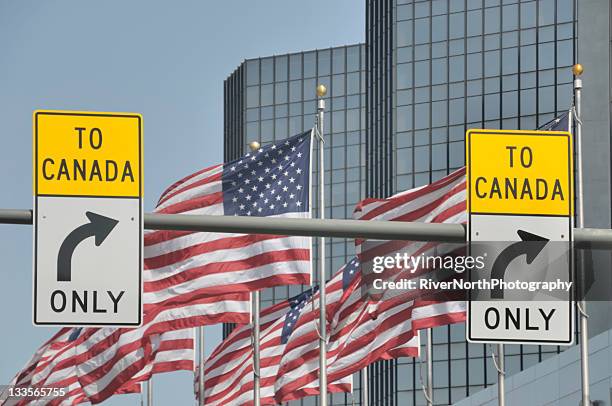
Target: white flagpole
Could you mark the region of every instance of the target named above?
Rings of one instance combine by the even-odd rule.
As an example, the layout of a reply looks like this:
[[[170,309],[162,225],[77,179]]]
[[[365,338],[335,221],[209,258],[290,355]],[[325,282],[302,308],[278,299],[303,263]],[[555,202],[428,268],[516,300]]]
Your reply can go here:
[[[254,379],[253,394],[253,402],[254,406],[260,406],[261,401],[260,392],[260,314],[260,291],[253,291],[251,294],[251,308],[252,330],[253,360],[253,375]],[[252,152],[255,152],[260,149],[261,145],[258,141],[253,141],[248,144]]]
[[[205,341],[204,330],[204,326],[198,327],[199,343],[199,355],[198,359],[199,367],[198,381],[199,395],[198,406],[204,406],[204,400],[205,396],[204,391],[204,362],[205,356],[204,345]]]
[[[147,406],[153,406],[153,392],[152,379],[152,375],[147,382]]]
[[[580,77],[583,72],[583,68],[581,64],[575,64],[572,69],[574,76],[574,108],[576,127],[575,141],[576,155],[577,215],[577,228],[584,228],[583,173],[582,146],[581,95],[582,91],[582,80]],[[590,397],[589,358],[588,341],[588,316],[586,309],[584,278],[585,269],[584,252],[580,252],[579,255],[580,286],[582,291],[576,292],[583,297],[578,298],[577,304],[580,320],[580,343],[581,365],[582,401],[582,406],[591,406]]]
[[[367,366],[361,370],[361,395],[362,393],[361,400],[361,406],[369,406],[369,389],[368,368]]]
[[[497,367],[498,375],[498,406],[505,406],[505,363],[504,344],[498,344],[498,359],[497,363],[498,363]]]
[[[432,328],[428,328],[427,330],[426,347],[427,377],[426,398],[427,406],[433,406],[434,403],[433,398],[433,361]]]
[[[254,385],[253,392],[254,406],[260,406],[260,332],[260,291],[255,291],[251,293],[252,305],[252,321],[253,329],[252,327],[253,351],[253,363]]]
[[[326,358],[327,354],[326,341],[326,293],[325,284],[326,280],[325,267],[325,238],[320,236],[319,241],[319,309],[320,313],[319,322],[319,346],[320,350],[319,357],[319,381],[320,387],[319,406],[327,406],[327,367]],[[317,130],[319,142],[319,219],[325,219],[325,205],[324,192],[325,188],[324,155],[324,141],[323,137],[324,121],[325,100],[323,98],[326,94],[326,86],[320,84],[316,89],[318,98],[317,105]]]

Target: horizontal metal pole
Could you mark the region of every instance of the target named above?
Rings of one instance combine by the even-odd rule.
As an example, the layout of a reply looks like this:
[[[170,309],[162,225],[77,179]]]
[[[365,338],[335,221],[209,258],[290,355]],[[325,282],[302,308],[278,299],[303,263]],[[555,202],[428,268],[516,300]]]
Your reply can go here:
[[[149,214],[145,216],[145,228],[154,229],[205,231],[238,233],[271,234],[332,237],[347,238],[363,238],[387,240],[443,241],[448,242],[465,242],[465,230],[463,226],[456,224],[431,224],[411,222],[369,221],[349,220],[319,219],[295,219],[268,217],[216,216],[166,215]]]
[[[144,220],[144,228],[154,230],[172,230],[235,233],[247,233],[334,237],[343,238],[363,238],[385,240],[401,240],[455,242],[465,242],[465,226],[456,224],[374,221],[319,219],[295,219],[263,217],[221,216],[146,213]],[[574,229],[574,240],[580,247],[587,246],[593,248],[612,249],[612,229]],[[22,210],[0,209],[0,223],[11,224],[32,224],[32,210]]]
[[[32,210],[27,210],[5,209],[0,209],[0,223],[9,224],[32,224]]]

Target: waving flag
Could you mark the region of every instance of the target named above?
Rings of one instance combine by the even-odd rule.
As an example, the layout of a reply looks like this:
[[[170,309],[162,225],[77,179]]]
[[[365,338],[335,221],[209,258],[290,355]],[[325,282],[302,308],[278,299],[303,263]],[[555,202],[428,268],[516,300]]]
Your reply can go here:
[[[90,398],[81,385],[77,372],[81,362],[87,362],[83,348],[103,330],[114,331],[122,335],[138,329],[67,328],[62,330],[40,348],[44,348],[37,360],[29,363],[23,371],[19,373],[13,381],[15,386],[52,387],[65,388],[66,392],[63,396],[46,400],[35,400],[16,402],[7,404],[27,405],[32,403],[50,405],[74,405],[86,402],[98,403],[95,394]],[[170,331],[154,336],[156,350],[152,360],[141,368],[139,373],[113,390],[111,394],[139,393],[140,389],[138,383],[149,378],[154,374],[179,370],[194,370],[194,345],[193,328],[184,330]],[[116,369],[116,364],[106,365],[112,373]]]
[[[209,400],[223,392],[233,380],[240,379],[247,375],[252,384],[252,325],[244,324],[236,327],[232,332],[212,353],[205,362],[205,395]],[[287,313],[291,309],[289,299],[267,308],[260,310],[260,325],[261,337],[266,337],[269,327]],[[199,388],[197,381],[199,372],[195,373],[195,384],[196,398],[199,398]]]
[[[354,214],[355,219],[377,221],[404,221],[438,223],[463,223],[467,221],[466,213],[465,168],[462,168],[431,184],[404,192],[385,199],[367,199],[358,204]],[[423,297],[410,297],[414,302],[411,321],[414,329],[421,329],[465,321],[465,301],[456,299],[443,292],[429,292]],[[366,276],[371,275],[374,257],[402,255],[418,256],[422,254],[445,254],[457,249],[456,245],[426,242],[402,241],[356,240],[356,248]],[[416,272],[391,270],[381,273],[390,278],[420,278],[427,270],[421,269]],[[383,303],[397,292],[384,292],[378,303]],[[373,303],[368,310],[371,314],[378,312],[377,305]]]
[[[331,322],[328,349],[328,379],[336,379],[353,373],[375,361],[403,356],[418,356],[419,345],[417,330],[423,328],[465,320],[465,303],[437,292],[436,296],[414,297],[385,293],[378,297],[367,296],[367,277],[372,274],[373,258],[379,256],[393,256],[397,253],[417,255],[435,250],[447,250],[446,244],[438,244],[403,241],[381,241],[357,240],[356,244],[362,271],[353,283],[353,288],[348,295],[345,294]],[[355,219],[381,221],[410,221],[460,223],[465,222],[465,171],[462,169],[433,184],[401,193],[388,199],[366,199],[360,203],[355,211]],[[305,383],[315,379],[318,373],[318,345],[312,342],[310,349],[305,345],[306,339],[298,341],[298,326],[288,345],[282,360],[276,385],[276,400],[280,402],[291,399],[291,393]],[[391,278],[406,277],[404,273],[392,272],[386,276]]]
[[[319,389],[318,379],[319,363],[319,293],[315,292],[314,297],[308,297],[289,314],[280,339],[286,343],[279,366],[274,387],[276,403],[280,403],[295,399],[309,389]],[[338,271],[326,285],[326,315],[329,322],[335,315],[335,311],[341,303],[347,289],[352,289],[352,282],[359,273],[359,264],[357,259],[352,259]],[[334,356],[333,340],[330,336],[327,352],[328,360]],[[328,382],[334,382],[331,376]]]
[[[410,309],[412,302],[405,303],[396,301],[377,318],[371,318],[367,312],[369,303],[361,291],[361,276],[358,259],[352,259],[327,283],[328,334],[329,338],[327,353],[329,382],[349,378],[353,373],[375,361],[394,357],[418,355],[418,339],[415,335],[410,323]],[[295,395],[318,387],[319,362],[318,309],[318,299],[315,298],[307,308],[307,312],[302,315],[289,339],[281,360],[275,387],[275,399],[279,403],[295,399]]]
[[[107,399],[123,387],[132,383],[148,379],[155,371],[162,372],[181,369],[193,370],[193,329],[175,331],[156,318],[138,328],[130,329],[123,328],[119,329],[111,328],[89,329],[77,343],[76,352],[73,361],[76,367],[76,373],[80,384],[88,399],[93,403],[99,403]],[[191,357],[183,362],[174,362],[176,356],[183,357]],[[166,362],[171,358],[173,362]]]
[[[156,342],[157,350],[152,360],[138,373],[130,380],[122,385],[115,393],[123,393],[127,389],[137,387],[139,383],[148,380],[156,374],[181,370],[193,371],[195,367],[195,340],[193,327],[188,329],[165,332],[156,337]]]
[[[233,331],[231,335],[213,352],[205,364],[205,405],[252,405],[253,387],[253,374],[252,363],[253,355],[250,332],[250,326],[242,326]],[[261,397],[262,405],[273,405],[278,404],[274,399],[274,383],[277,375],[279,361],[285,347],[285,342],[293,332],[293,328],[302,316],[306,306],[311,302],[313,292],[309,290],[297,296],[262,311],[261,316],[262,325],[260,350],[261,366],[260,370],[261,380]],[[328,388],[330,392],[350,392],[352,388],[352,378],[348,377],[339,381],[329,383]],[[294,393],[294,400],[309,395],[318,394],[318,381],[316,385]]]
[[[56,355],[71,345],[74,340],[75,333],[81,329],[62,328],[50,339],[42,345],[24,367],[13,379],[9,384],[18,387],[33,387],[40,386],[41,380],[40,374],[45,367],[51,363]],[[42,380],[42,383],[49,387],[67,388],[70,390],[75,388],[74,382],[77,388],[76,377],[74,374],[72,389],[70,383],[66,384],[57,380]],[[7,400],[2,404],[6,406],[19,405],[27,405],[35,402],[36,398],[29,398],[20,400]]]
[[[311,241],[310,237],[167,231],[156,231],[145,235],[145,256],[144,297],[147,304],[163,305],[169,301],[186,303],[194,298],[236,292],[246,292],[279,285],[310,283],[311,265]],[[179,181],[165,191],[159,201],[155,213],[169,213],[297,218],[310,218],[310,172],[312,135],[310,131],[248,153],[240,159],[206,169]]]

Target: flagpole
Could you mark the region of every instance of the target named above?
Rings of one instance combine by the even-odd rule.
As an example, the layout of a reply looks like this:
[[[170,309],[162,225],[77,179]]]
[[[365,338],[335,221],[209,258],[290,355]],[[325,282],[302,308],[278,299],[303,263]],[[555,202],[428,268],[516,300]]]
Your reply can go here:
[[[325,284],[326,280],[325,267],[325,237],[320,237],[318,246],[319,250],[319,308],[320,315],[319,320],[319,381],[320,387],[319,406],[327,406],[327,367],[326,358],[327,354],[326,341],[326,306],[325,302],[326,294]],[[323,137],[325,101],[323,98],[326,94],[327,90],[325,86],[321,84],[316,89],[318,98],[317,105],[317,115],[316,120],[319,143],[319,219],[325,219],[325,201],[324,197],[325,183],[324,160],[324,141]]]
[[[498,358],[497,362],[498,382],[498,406],[505,406],[505,363],[504,344],[498,344]]]
[[[152,376],[148,379],[147,384],[147,406],[153,406],[153,393]]]
[[[253,326],[252,330],[253,348],[253,370],[254,379],[253,396],[253,406],[260,406],[260,332],[260,292],[258,291],[251,292],[252,306],[252,320]]]
[[[369,406],[369,389],[368,384],[369,386],[368,377],[368,365],[361,370],[361,395],[362,393],[361,400],[361,406]]]
[[[198,379],[199,397],[198,406],[204,406],[204,401],[205,397],[204,390],[204,358],[205,360],[204,342],[205,338],[204,333],[204,326],[198,327],[199,355],[198,359],[199,369]]]
[[[426,394],[427,394],[426,398],[427,406],[433,406],[434,403],[433,398],[433,362],[432,327],[427,329],[426,343],[427,381]]]
[[[253,291],[251,294],[251,307],[252,329],[253,359],[253,373],[254,377],[253,396],[253,406],[260,406],[261,401],[260,388],[261,384],[260,383],[260,291]],[[252,152],[255,152],[261,148],[261,144],[257,141],[253,141],[248,144]]]
[[[580,64],[576,64],[572,67],[572,71],[575,77],[574,82],[574,109],[576,125],[575,144],[576,151],[577,201],[577,228],[584,228],[584,203],[582,145],[581,97],[582,89],[582,80],[580,77],[583,72],[583,66]],[[589,358],[588,341],[588,315],[586,312],[586,301],[584,297],[586,293],[584,273],[585,273],[584,251],[579,253],[580,265],[580,285],[581,289],[578,293],[581,297],[578,298],[577,304],[580,320],[580,344],[581,364],[582,406],[591,406],[590,397]]]

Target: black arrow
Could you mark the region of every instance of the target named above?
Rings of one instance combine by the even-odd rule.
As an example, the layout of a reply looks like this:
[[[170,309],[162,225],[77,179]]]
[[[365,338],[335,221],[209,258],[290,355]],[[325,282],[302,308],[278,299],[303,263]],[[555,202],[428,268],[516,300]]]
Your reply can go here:
[[[71,281],[71,262],[74,251],[79,244],[87,238],[94,236],[94,241],[96,246],[100,246],[119,221],[114,219],[91,212],[85,212],[89,222],[78,227],[71,232],[62,243],[59,250],[57,262],[57,281]]]
[[[497,257],[494,262],[491,274],[491,279],[502,279],[503,281],[508,266],[514,259],[522,255],[526,255],[526,261],[529,266],[532,263],[545,246],[549,240],[543,237],[518,229],[517,233],[522,240],[512,244],[505,248]],[[504,295],[503,289],[498,286],[491,291],[491,298],[503,299]]]

